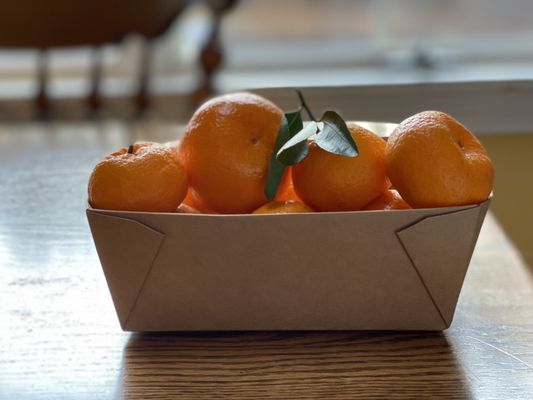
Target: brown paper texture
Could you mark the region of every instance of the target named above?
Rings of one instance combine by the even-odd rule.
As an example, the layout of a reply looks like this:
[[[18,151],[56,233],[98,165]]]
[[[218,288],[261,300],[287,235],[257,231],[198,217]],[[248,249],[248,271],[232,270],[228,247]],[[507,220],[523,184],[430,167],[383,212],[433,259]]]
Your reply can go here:
[[[122,328],[131,331],[234,330],[443,330],[450,325],[462,284],[489,201],[477,205],[443,208],[393,211],[370,211],[276,215],[211,215],[126,212],[87,209],[87,215],[96,246]]]

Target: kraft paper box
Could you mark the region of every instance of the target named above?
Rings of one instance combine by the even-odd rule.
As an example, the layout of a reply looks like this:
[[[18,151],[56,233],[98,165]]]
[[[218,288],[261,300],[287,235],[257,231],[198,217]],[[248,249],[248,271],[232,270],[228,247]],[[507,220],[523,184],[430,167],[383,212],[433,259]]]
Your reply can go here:
[[[478,205],[444,208],[393,211],[370,211],[281,215],[206,215],[105,211],[88,208],[87,214],[96,247],[122,328],[128,331],[239,330],[443,330],[450,326],[461,288],[480,229],[489,204],[489,200]]]

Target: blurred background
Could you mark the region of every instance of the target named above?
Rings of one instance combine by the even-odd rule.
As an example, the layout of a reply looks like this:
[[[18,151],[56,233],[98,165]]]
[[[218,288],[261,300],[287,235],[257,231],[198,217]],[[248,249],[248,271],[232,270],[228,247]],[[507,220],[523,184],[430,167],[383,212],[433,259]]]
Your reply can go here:
[[[0,120],[4,123],[24,123],[30,121],[140,120],[178,122],[186,120],[200,101],[215,93],[256,87],[395,84],[437,82],[533,80],[533,2],[525,0],[329,0],[239,0],[184,1],[174,0],[126,0],[79,2],[63,0],[5,0],[0,18]],[[533,126],[529,131],[519,124],[503,131],[499,128],[477,133],[496,164],[497,178],[492,210],[529,263],[533,266],[533,212],[529,203],[533,193],[531,174],[533,166]]]
[[[6,0],[19,22],[8,12],[3,12],[0,44],[4,47],[0,53],[0,99],[31,99],[39,89],[39,67],[42,55],[35,47],[45,47],[40,30],[50,35],[50,49],[47,53],[48,93],[58,104],[53,112],[62,117],[74,117],[76,109],[61,106],[61,99],[82,99],[90,93],[92,68],[95,58],[101,62],[101,93],[108,102],[107,112],[114,116],[113,99],[135,95],[142,66],[143,39],[134,31],[144,30],[151,37],[149,89],[153,95],[162,97],[188,95],[201,85],[202,71],[198,68],[202,50],[212,35],[215,11],[222,13],[216,48],[222,51],[224,61],[213,78],[214,89],[224,91],[255,87],[401,83],[447,81],[521,79],[533,79],[533,3],[526,0],[511,0],[504,2],[493,0],[294,0],[186,1],[178,0],[93,2],[91,6],[79,2],[52,0],[41,6],[34,0]],[[152,105],[155,114],[174,119],[180,111],[158,104]],[[72,17],[87,18],[88,13],[96,25],[81,26]],[[2,104],[2,118],[13,118],[26,115],[19,104],[19,113],[6,113]],[[114,11],[128,9],[133,16],[128,19],[113,16]],[[139,21],[136,12],[143,13],[152,10],[151,20]],[[84,29],[91,30],[82,38],[73,37],[72,31]],[[51,34],[51,30],[70,33],[59,40]],[[108,36],[97,31],[109,25],[113,27]],[[98,46],[76,45],[84,40],[97,42]],[[59,12],[42,20],[44,15],[53,14],[54,3]],[[40,14],[34,9],[43,8]]]

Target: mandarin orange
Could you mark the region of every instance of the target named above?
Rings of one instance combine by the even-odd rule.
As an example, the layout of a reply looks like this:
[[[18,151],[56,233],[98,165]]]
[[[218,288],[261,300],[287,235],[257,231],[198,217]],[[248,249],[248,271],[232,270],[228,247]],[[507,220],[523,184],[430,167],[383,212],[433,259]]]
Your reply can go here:
[[[363,210],[395,210],[410,209],[411,207],[405,201],[397,191],[393,189],[390,189],[386,191],[379,197],[364,207]]]
[[[195,214],[199,214],[202,213],[198,210],[186,204],[183,203],[179,205],[176,210],[177,213]]]
[[[479,203],[487,199],[492,190],[494,175],[493,165],[483,146],[471,132],[454,118],[442,112],[434,111],[426,111],[414,115],[401,122],[393,132],[387,141],[386,160],[387,169],[391,182],[408,204],[415,208],[452,206]]]
[[[177,159],[174,150],[151,142],[139,142],[127,148],[123,148],[109,155],[95,166],[90,178],[88,188],[89,203],[94,208],[114,210],[135,211],[174,212],[187,193],[187,176]]]
[[[196,210],[200,213],[207,214],[216,214],[216,212],[208,208],[199,198],[195,191],[191,188],[190,187],[185,198],[183,201],[183,204]]]
[[[291,200],[296,201],[303,202],[299,197],[295,191],[294,186],[292,175],[292,166],[286,167],[279,186],[276,195],[274,199],[276,201],[286,201]]]
[[[359,149],[359,155],[355,157],[348,157],[330,153],[320,148],[316,143],[312,142],[309,147],[309,154],[303,161],[293,166],[292,175],[295,191],[304,202],[317,211],[343,211],[358,210],[379,196],[389,187],[384,160],[386,143],[382,138],[354,123],[348,122],[347,126]]]
[[[289,200],[284,201],[272,201],[260,207],[253,212],[253,214],[279,214],[296,213],[313,212],[313,210],[309,207],[303,203],[297,201]]]
[[[220,213],[249,213],[268,201],[264,192],[269,163],[279,129],[283,112],[276,105],[264,98],[250,93],[236,93],[217,97],[203,104],[195,113],[189,122],[184,136],[178,148],[179,159],[187,172],[191,187],[206,207]]]

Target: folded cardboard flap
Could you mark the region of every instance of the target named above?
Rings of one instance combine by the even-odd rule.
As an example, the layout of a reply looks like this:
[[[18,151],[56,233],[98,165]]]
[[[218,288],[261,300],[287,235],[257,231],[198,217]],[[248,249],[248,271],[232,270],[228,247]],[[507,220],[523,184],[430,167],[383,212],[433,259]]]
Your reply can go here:
[[[108,286],[111,293],[115,308],[123,329],[131,311],[134,307],[138,297],[142,291],[142,287],[149,274],[150,269],[153,264],[165,235],[134,220],[101,214],[88,209],[87,214],[91,231],[94,239],[100,261],[102,265]]]
[[[397,235],[408,255],[413,266],[417,271],[431,299],[445,324],[446,328],[450,326],[463,282],[476,242],[479,231],[488,206],[488,202],[480,207],[458,211],[452,213],[427,217],[406,228],[397,231]]]
[[[441,330],[449,326],[461,286],[488,202],[478,206],[386,212],[317,213],[286,215],[202,215],[118,212],[89,209],[87,213],[100,258],[123,329],[139,331],[183,330],[284,330],[307,329],[384,329]]]

